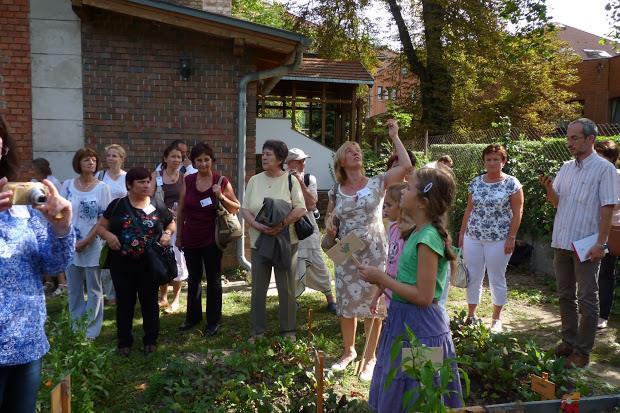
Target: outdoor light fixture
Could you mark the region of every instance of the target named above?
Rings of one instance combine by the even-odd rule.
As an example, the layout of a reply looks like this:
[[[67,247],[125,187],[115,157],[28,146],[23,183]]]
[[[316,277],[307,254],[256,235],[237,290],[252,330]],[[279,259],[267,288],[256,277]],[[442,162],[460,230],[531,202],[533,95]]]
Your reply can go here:
[[[192,61],[188,58],[181,58],[180,63],[180,74],[183,80],[188,80],[192,73],[191,62]]]

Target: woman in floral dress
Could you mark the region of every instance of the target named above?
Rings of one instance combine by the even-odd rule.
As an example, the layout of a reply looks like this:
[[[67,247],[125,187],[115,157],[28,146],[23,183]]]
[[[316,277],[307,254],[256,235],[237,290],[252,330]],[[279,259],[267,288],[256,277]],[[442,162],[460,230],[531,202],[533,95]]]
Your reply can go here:
[[[387,120],[389,136],[394,145],[396,152],[403,161],[400,165],[382,174],[370,178],[364,175],[362,152],[358,144],[350,141],[344,143],[336,153],[334,167],[337,183],[330,191],[329,196],[328,213],[326,221],[328,236],[342,238],[351,232],[355,233],[365,244],[365,249],[354,254],[359,263],[384,269],[387,255],[387,240],[382,220],[382,206],[386,188],[393,184],[402,182],[404,177],[411,169],[411,163],[406,150],[398,136],[398,126],[395,120]],[[357,318],[364,318],[365,333],[370,335],[367,354],[373,355],[364,368],[361,379],[371,380],[375,362],[374,355],[378,340],[379,328],[369,331],[373,318],[384,318],[386,309],[381,309],[374,315],[370,310],[370,304],[377,287],[364,281],[358,274],[356,262],[351,259],[340,265],[336,265],[337,314],[339,315],[344,344],[343,355],[331,368],[336,371],[344,370],[357,356],[355,348],[355,335],[357,324]],[[339,221],[339,226],[334,225],[334,217]]]

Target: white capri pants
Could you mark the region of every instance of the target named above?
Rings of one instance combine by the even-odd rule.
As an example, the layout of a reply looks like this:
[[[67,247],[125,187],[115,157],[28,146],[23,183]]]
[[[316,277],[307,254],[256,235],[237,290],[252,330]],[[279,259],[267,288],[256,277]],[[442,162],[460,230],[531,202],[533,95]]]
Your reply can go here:
[[[464,262],[469,272],[470,281],[467,290],[467,298],[468,304],[479,304],[482,290],[482,286],[485,272],[488,274],[492,300],[493,305],[502,306],[506,304],[507,298],[506,271],[509,260],[512,254],[505,254],[504,251],[505,240],[497,241],[486,241],[473,239],[466,235],[464,238],[463,253]]]

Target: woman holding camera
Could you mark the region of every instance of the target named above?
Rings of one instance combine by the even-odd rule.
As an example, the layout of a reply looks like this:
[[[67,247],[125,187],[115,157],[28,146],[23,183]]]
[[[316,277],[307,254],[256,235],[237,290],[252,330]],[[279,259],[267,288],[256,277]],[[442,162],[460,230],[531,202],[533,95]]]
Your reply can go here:
[[[82,148],[75,153],[72,163],[74,171],[80,175],[76,178],[66,180],[63,185],[62,193],[72,205],[74,212],[72,224],[76,234],[77,241],[75,247],[76,253],[66,272],[68,288],[69,311],[74,322],[86,315],[88,319],[86,334],[87,338],[94,339],[99,335],[102,327],[104,311],[103,306],[103,296],[101,274],[99,266],[99,259],[103,243],[97,236],[97,223],[111,200],[109,188],[106,184],[98,180],[96,175],[99,165],[99,157],[96,151],[90,148]],[[84,284],[86,285],[88,299],[84,301]]]
[[[14,179],[17,172],[17,160],[14,143],[1,116],[0,119],[0,272],[2,276],[2,288],[0,292],[0,412],[31,413],[35,410],[37,394],[40,384],[41,362],[49,347],[44,328],[46,313],[44,292],[41,286],[41,278],[44,273],[60,273],[71,261],[75,246],[75,239],[71,227],[72,213],[71,204],[59,195],[57,190],[49,180],[42,180],[49,194],[46,205],[31,207],[11,204],[12,193],[3,189],[8,179]]]

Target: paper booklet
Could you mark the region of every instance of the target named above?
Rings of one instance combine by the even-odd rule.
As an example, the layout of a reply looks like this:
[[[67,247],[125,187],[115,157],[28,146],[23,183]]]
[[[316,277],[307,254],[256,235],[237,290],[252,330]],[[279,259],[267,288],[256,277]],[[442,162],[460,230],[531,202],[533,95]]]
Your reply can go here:
[[[589,236],[579,240],[572,242],[572,247],[581,262],[586,262],[589,258],[585,258],[587,253],[597,242],[598,236],[598,232]],[[605,253],[608,253],[608,250],[606,248]]]

